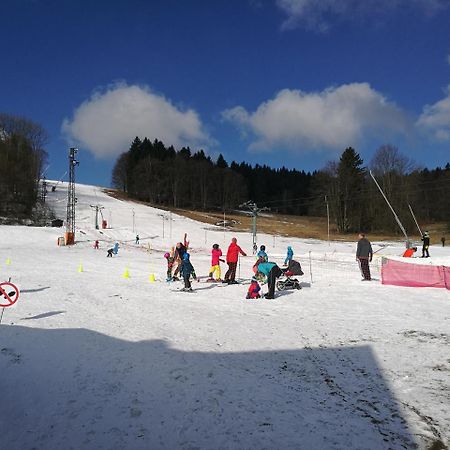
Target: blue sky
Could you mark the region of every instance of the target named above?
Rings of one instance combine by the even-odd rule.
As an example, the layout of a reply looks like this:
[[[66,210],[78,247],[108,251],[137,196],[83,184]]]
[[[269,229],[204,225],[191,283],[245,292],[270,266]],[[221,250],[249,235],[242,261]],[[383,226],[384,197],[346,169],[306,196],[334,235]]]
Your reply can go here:
[[[190,145],[193,150],[204,148],[214,159],[221,152],[229,162],[233,160],[310,170],[319,169],[329,160],[337,158],[347,146],[354,146],[367,164],[378,147],[389,142],[424,167],[443,166],[450,158],[450,0],[130,0],[126,1],[104,0],[3,0],[0,39],[2,43],[2,61],[0,73],[0,111],[25,116],[43,125],[50,132],[48,178],[58,179],[66,171],[68,148],[73,145],[80,149],[77,179],[82,182],[108,186],[114,161],[136,135],[161,139],[167,145]]]

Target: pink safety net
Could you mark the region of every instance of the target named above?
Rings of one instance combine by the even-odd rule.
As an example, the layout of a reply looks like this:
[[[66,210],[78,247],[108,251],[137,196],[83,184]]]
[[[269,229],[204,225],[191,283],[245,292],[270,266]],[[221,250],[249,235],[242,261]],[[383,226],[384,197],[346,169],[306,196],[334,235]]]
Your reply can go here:
[[[418,264],[403,262],[382,258],[382,265],[381,272],[382,284],[402,286],[413,287],[433,287],[450,289],[450,267],[444,266],[438,266]]]

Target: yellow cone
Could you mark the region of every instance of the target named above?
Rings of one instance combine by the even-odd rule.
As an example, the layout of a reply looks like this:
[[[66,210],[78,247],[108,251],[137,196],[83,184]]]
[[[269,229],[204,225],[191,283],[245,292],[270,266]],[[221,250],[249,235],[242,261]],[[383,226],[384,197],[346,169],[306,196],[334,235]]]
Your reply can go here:
[[[124,272],[122,276],[123,278],[128,279],[130,276],[128,267],[126,267]]]
[[[12,259],[8,258],[6,260],[6,265],[11,265],[11,260]]]
[[[155,276],[153,273],[150,273],[149,278],[149,282],[154,282],[156,281]]]
[[[83,272],[83,267],[81,261],[80,262],[80,263],[78,267],[78,272],[81,273]]]

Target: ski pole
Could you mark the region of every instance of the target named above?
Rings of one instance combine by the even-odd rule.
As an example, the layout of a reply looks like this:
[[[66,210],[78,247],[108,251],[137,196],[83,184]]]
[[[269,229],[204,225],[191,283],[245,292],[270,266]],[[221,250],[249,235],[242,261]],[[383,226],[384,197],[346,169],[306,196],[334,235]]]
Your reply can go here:
[[[240,280],[240,256],[238,259],[238,277]]]
[[[310,274],[311,284],[313,284],[312,269],[311,253],[311,251],[309,251],[309,260],[310,270]]]

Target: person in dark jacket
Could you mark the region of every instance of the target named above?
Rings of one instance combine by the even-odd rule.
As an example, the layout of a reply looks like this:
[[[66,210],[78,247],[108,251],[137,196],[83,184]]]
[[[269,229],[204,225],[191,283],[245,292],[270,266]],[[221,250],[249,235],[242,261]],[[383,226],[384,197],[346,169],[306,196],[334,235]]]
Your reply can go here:
[[[283,273],[276,263],[270,262],[262,262],[258,264],[256,277],[260,274],[264,275],[267,279],[268,285],[268,293],[264,295],[264,298],[269,299],[274,299],[276,279],[280,277]]]
[[[177,266],[174,272],[173,276],[176,277],[180,272],[181,267],[184,254],[187,252],[187,248],[183,243],[179,242],[176,245],[176,247],[173,255],[174,259],[177,264]]]
[[[430,244],[430,237],[428,231],[425,231],[421,239],[423,243],[422,250],[422,258],[427,257],[427,258],[430,257],[428,249]]]
[[[370,281],[371,277],[369,265],[369,262],[371,262],[373,257],[373,253],[370,241],[366,238],[364,233],[359,233],[359,239],[357,245],[356,259],[359,263],[364,282],[365,281]]]
[[[194,273],[194,269],[190,261],[190,257],[189,253],[185,252],[183,255],[182,260],[180,272],[183,278],[184,282],[184,286],[183,291],[192,291],[191,283],[189,277]]]

